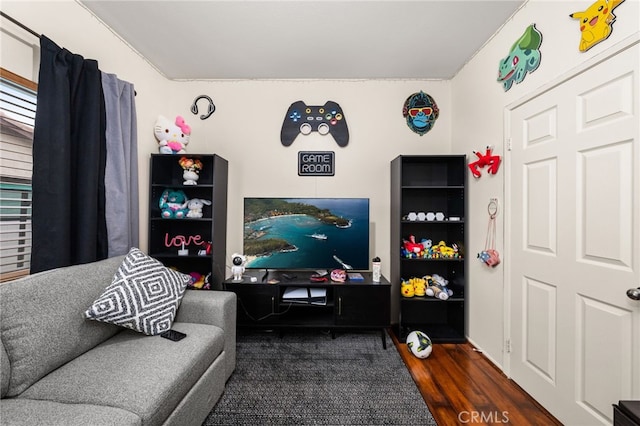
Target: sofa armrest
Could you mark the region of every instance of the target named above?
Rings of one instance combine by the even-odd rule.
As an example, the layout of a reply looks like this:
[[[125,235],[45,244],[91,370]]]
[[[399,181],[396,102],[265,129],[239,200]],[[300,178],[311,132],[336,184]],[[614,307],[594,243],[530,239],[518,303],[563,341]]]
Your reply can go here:
[[[235,293],[226,291],[187,290],[184,295],[177,313],[175,321],[179,322],[205,324],[218,326],[223,329],[225,341],[224,348],[226,360],[226,379],[228,379],[235,368],[236,360],[236,336],[237,302]]]

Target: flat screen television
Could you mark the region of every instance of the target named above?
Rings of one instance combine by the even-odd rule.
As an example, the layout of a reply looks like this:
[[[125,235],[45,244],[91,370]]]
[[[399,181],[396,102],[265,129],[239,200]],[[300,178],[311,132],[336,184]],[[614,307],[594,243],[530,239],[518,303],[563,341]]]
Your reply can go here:
[[[315,270],[348,269],[361,270],[369,270],[369,198],[244,198],[244,224],[243,251],[248,260],[245,267],[254,269]]]

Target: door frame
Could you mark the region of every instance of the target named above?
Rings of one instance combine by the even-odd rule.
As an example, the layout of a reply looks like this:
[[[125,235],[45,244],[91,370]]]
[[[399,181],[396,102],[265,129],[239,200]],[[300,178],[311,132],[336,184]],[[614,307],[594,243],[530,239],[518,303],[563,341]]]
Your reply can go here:
[[[510,324],[512,311],[511,300],[511,264],[509,260],[513,255],[511,240],[506,237],[511,226],[512,212],[511,195],[512,191],[511,180],[512,176],[511,169],[511,143],[509,135],[511,134],[511,112],[526,103],[565,83],[565,82],[607,60],[625,50],[631,48],[640,42],[640,31],[615,44],[606,50],[588,59],[525,96],[505,106],[503,113],[503,135],[504,157],[506,164],[504,178],[504,196],[503,209],[504,213],[503,244],[505,251],[503,263],[504,272],[503,297],[503,325],[503,334],[504,338],[503,345],[504,356],[503,361],[503,371],[507,377],[511,378],[511,343],[513,331]]]

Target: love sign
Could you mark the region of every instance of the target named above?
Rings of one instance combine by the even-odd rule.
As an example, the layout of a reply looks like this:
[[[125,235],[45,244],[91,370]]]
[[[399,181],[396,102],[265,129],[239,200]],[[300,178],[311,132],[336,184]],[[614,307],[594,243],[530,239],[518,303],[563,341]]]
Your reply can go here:
[[[187,246],[191,244],[200,245],[206,244],[206,242],[201,235],[189,235],[191,236],[177,235],[172,237],[167,233],[165,233],[164,243],[166,248],[173,247],[180,247]]]

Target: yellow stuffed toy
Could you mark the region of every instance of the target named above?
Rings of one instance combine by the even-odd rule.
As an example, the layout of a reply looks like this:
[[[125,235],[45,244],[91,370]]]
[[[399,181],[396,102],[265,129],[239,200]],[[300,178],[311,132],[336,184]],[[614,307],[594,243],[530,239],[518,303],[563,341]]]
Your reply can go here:
[[[411,281],[413,282],[414,292],[415,296],[425,296],[427,284],[425,279],[424,277],[422,278],[412,278]]]
[[[410,281],[403,280],[401,283],[401,295],[404,297],[409,298],[414,297],[415,293],[413,283]]]

